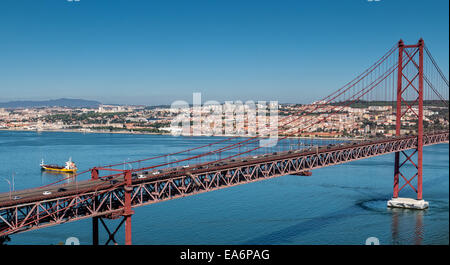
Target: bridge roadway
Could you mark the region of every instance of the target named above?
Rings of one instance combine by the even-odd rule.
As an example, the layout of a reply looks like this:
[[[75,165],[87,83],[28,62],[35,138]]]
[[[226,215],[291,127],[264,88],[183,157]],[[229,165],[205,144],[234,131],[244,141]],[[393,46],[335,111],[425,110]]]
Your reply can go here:
[[[403,151],[417,148],[417,136],[403,136],[375,140],[324,146],[314,148],[276,152],[268,154],[248,156],[225,160],[211,164],[194,164],[187,167],[175,167],[136,172],[132,174],[131,189],[131,205],[135,207],[237,185],[285,175],[293,175],[310,170],[390,153]],[[106,178],[101,178],[97,180],[88,180],[45,187],[0,194],[0,236],[96,216],[113,216],[123,214],[125,182],[124,174],[120,173],[112,179]],[[424,145],[430,145],[449,142],[449,131],[424,134]],[[44,195],[46,191],[51,193]]]

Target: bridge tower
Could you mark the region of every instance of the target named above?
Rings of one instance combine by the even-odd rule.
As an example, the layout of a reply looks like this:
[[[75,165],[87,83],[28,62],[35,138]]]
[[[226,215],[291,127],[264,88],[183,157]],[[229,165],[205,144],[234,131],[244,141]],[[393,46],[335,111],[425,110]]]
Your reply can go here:
[[[424,209],[428,207],[428,202],[424,201],[422,191],[423,165],[423,60],[424,42],[421,38],[417,44],[409,45],[405,45],[401,39],[398,43],[398,56],[396,110],[396,137],[404,134],[402,127],[402,120],[408,112],[413,114],[417,119],[417,148],[409,154],[403,151],[395,153],[394,174],[394,187],[392,200],[388,201],[388,206],[393,207],[420,209]],[[417,199],[399,198],[399,192],[408,185],[417,193]],[[411,177],[407,178],[401,170],[407,163],[411,163],[418,171]],[[417,184],[415,185],[411,182],[417,177]],[[414,163],[413,158],[417,153],[417,161]],[[400,187],[400,177],[403,183]],[[417,103],[417,108],[412,107]],[[404,160],[400,161],[403,156]]]

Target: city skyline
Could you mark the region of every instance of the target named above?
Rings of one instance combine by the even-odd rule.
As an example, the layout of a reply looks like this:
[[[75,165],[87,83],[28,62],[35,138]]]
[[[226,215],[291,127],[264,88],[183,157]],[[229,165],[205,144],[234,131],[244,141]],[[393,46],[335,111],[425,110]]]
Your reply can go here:
[[[0,63],[0,102],[19,100],[43,100],[61,98],[81,98],[110,104],[163,105],[178,100],[192,101],[192,92],[202,92],[205,100],[276,100],[282,103],[309,103],[338,88],[336,84],[344,84],[386,49],[393,46],[401,38],[408,43],[416,43],[421,36],[425,39],[444,72],[448,74],[448,1],[436,1],[421,6],[422,1],[394,1],[310,2],[286,1],[283,6],[263,0],[256,5],[252,3],[200,1],[199,6],[181,2],[165,3],[132,3],[121,1],[88,1],[70,2],[61,1],[26,1],[26,6],[19,1],[5,1],[0,4],[0,20],[5,41],[0,43],[3,57]],[[419,13],[428,22],[423,24],[416,18]],[[401,21],[396,15],[399,11],[402,15]]]

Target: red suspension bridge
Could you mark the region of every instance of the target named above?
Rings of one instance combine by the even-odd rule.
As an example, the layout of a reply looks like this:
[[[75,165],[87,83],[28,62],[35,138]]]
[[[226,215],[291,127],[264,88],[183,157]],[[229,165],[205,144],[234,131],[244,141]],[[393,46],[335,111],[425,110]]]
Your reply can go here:
[[[421,208],[427,207],[422,195],[423,163],[423,146],[449,142],[448,121],[448,104],[449,82],[421,38],[417,44],[407,45],[400,41],[370,67],[344,86],[319,101],[302,107],[300,111],[281,119],[278,124],[279,138],[276,146],[259,146],[259,136],[245,138],[230,137],[208,144],[189,149],[139,160],[91,168],[76,175],[90,174],[89,179],[66,184],[60,181],[44,186],[26,190],[0,194],[0,237],[92,217],[93,244],[99,244],[99,223],[103,225],[108,234],[107,243],[116,242],[115,233],[125,223],[125,244],[131,244],[131,220],[133,208],[145,205],[285,175],[305,175],[311,170],[391,153],[395,153],[393,176],[393,198],[390,205],[408,207],[407,203],[397,201],[402,190],[409,187],[417,193],[417,198],[412,203],[414,207]],[[335,144],[321,145],[309,145],[298,137],[339,119],[343,115],[348,115],[349,108],[366,104],[371,105],[380,103],[390,106],[395,125],[393,129],[394,133],[381,135],[360,141],[343,141]],[[446,116],[445,121],[432,119],[425,114],[424,104],[430,104],[433,110]],[[111,233],[104,220],[122,218],[120,224]],[[404,169],[406,164],[412,164],[415,171],[410,177]],[[44,195],[43,191],[49,191],[51,195]],[[335,130],[347,130],[344,126]],[[123,168],[130,165],[130,169]]]

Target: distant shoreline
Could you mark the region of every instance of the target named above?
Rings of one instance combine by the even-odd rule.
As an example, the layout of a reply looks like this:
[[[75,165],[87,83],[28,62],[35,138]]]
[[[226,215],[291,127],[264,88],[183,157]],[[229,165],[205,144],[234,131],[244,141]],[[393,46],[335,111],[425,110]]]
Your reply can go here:
[[[101,130],[95,131],[87,131],[76,129],[61,129],[51,130],[47,129],[41,130],[35,130],[15,129],[0,129],[0,131],[9,131],[30,132],[63,132],[80,133],[93,134],[91,133],[106,134],[129,134],[134,135],[138,134],[155,135],[172,135],[169,133],[162,133],[144,132],[140,132],[120,131],[105,131]]]
[[[36,130],[14,129],[0,129],[0,131],[6,131],[29,132],[62,132],[75,133],[92,134],[96,133],[97,134],[118,134],[141,135],[157,135],[172,136],[171,133],[164,133],[142,132],[118,131],[101,131],[103,130],[95,131],[85,131],[78,129],[68,129],[46,130],[39,130],[41,131]],[[324,140],[334,140],[355,141],[362,141],[366,139],[357,138],[341,137],[302,137],[292,136],[286,138],[293,139],[301,139]],[[235,135],[214,135],[210,136],[204,135],[180,135],[187,137],[232,137]],[[251,136],[237,136],[235,137],[248,138]],[[280,138],[284,136],[279,136]]]

